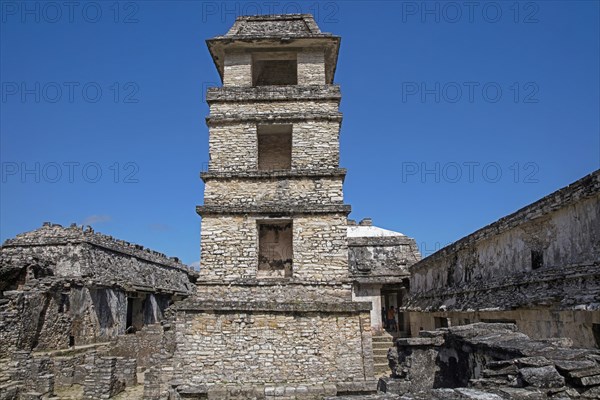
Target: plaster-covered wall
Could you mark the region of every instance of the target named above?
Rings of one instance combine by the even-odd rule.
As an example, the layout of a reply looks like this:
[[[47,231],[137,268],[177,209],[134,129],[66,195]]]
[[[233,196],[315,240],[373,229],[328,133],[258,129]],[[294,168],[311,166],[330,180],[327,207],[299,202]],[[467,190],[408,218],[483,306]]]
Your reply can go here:
[[[481,233],[475,233],[425,259],[411,267],[411,293],[415,294],[448,287],[459,286],[478,280],[482,281],[532,271],[532,252],[541,252],[543,260],[543,267],[563,267],[600,261],[600,196],[597,191],[600,186],[598,174],[564,193],[557,193],[529,206],[522,210],[483,229]],[[586,198],[579,199],[573,194],[591,192]]]
[[[441,250],[411,267],[410,292],[407,308],[411,313],[411,329],[414,335],[421,329],[433,329],[437,318],[449,319],[450,323],[463,324],[475,320],[507,320],[516,323],[519,328],[534,338],[565,336],[580,346],[593,347],[600,345],[600,242],[600,170],[595,172],[493,223]]]
[[[373,332],[380,332],[384,330],[381,311],[382,307],[381,298],[381,284],[364,284],[362,285],[357,285],[353,286],[352,299],[354,301],[370,302],[372,304],[372,308],[370,312],[371,327]]]

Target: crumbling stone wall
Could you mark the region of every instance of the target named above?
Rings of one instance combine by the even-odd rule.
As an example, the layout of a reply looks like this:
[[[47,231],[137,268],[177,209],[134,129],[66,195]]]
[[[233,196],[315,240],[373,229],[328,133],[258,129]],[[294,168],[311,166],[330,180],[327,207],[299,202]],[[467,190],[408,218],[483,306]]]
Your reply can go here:
[[[349,264],[351,275],[358,277],[397,277],[401,276],[408,277],[409,275],[408,267],[419,261],[421,257],[418,248],[414,239],[406,236],[392,236],[390,237],[352,237],[348,238],[349,255]]]
[[[600,171],[596,171],[574,183],[454,243],[411,267],[411,296],[410,303],[412,331],[416,333],[421,329],[432,329],[435,325],[434,318],[450,318],[451,324],[462,324],[480,320],[513,321],[526,333],[538,338],[557,336],[569,336],[577,345],[591,347],[600,345],[596,332],[600,327],[600,272]]]
[[[108,355],[123,357],[126,359],[135,359],[139,367],[149,367],[153,365],[152,358],[153,356],[163,350],[164,344],[164,332],[163,327],[160,323],[156,323],[144,326],[144,328],[130,335],[121,335],[113,340],[108,351]]]
[[[126,359],[119,357],[101,357],[94,357],[94,363],[90,367],[83,383],[83,399],[108,399],[113,397],[124,390],[126,386],[133,386],[137,383],[136,372],[136,361],[133,359]]]
[[[57,366],[53,358],[46,355],[38,355],[34,357],[29,351],[16,351],[11,353],[8,357],[0,357],[0,399],[5,400],[28,399],[45,399],[54,397],[55,385],[60,384],[61,378],[57,379]]]
[[[163,254],[149,250],[137,245],[94,232],[91,228],[86,229],[73,225],[67,228],[54,224],[47,223],[42,228],[19,235],[12,239],[8,239],[2,246],[2,255],[13,259],[17,265],[23,264],[23,258],[32,257],[47,260],[52,264],[53,275],[64,277],[84,277],[110,283],[126,284],[132,287],[148,288],[185,293],[193,289],[190,279],[196,273],[185,266],[177,259],[169,259]]]
[[[137,307],[132,308],[132,319],[140,326],[160,320],[165,309],[173,299],[189,295],[196,288],[192,281],[197,275],[178,261],[129,243],[121,241],[75,226],[64,228],[58,225],[45,224],[42,228],[22,234],[6,241],[0,250],[0,276],[5,278],[0,295],[0,357],[6,357],[16,350],[29,350],[56,349],[108,340],[126,331],[128,297],[135,296]]]
[[[380,388],[387,392],[406,395],[419,394],[435,398],[443,393],[447,393],[448,399],[462,397],[452,395],[464,392],[443,392],[440,388],[474,388],[473,393],[497,399],[562,398],[596,398],[600,392],[600,352],[588,349],[572,348],[563,339],[550,339],[543,341],[532,340],[526,335],[518,331],[514,324],[496,324],[479,323],[440,329],[436,331],[421,331],[420,337],[397,339],[396,346],[388,352],[392,376],[381,381]]]

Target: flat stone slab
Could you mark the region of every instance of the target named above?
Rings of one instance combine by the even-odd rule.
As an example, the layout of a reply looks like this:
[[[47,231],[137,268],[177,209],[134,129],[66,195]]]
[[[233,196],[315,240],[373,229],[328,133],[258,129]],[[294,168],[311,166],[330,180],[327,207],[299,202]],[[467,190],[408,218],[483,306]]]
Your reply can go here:
[[[532,386],[542,388],[555,388],[564,386],[566,380],[557,371],[553,366],[545,366],[543,367],[533,367],[521,368],[519,371],[519,379],[527,386]]]
[[[412,347],[417,346],[440,346],[444,344],[444,337],[419,337],[417,338],[400,338],[396,340],[396,346],[410,346]]]
[[[198,312],[210,310],[227,311],[261,311],[284,312],[357,312],[370,311],[372,306],[371,302],[347,302],[331,303],[309,302],[297,301],[299,302],[274,302],[258,301],[254,302],[216,301],[185,301],[174,308],[180,311],[196,311]]]

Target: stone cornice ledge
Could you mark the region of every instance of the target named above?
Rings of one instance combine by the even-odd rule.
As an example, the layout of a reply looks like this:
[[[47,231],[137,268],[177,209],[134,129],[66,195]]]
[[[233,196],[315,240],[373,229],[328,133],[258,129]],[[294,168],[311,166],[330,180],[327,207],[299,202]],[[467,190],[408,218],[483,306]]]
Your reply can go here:
[[[285,278],[241,278],[227,281],[219,280],[200,280],[196,282],[196,286],[218,286],[261,287],[284,286],[317,286],[321,287],[325,286],[330,287],[334,287],[348,285],[352,282],[348,277],[347,279],[341,278],[336,280],[318,281],[314,281]]]
[[[284,101],[307,100],[334,100],[339,101],[341,97],[340,85],[311,85],[303,86],[297,85],[295,86],[269,86],[247,87],[214,87],[208,88],[206,95],[206,101],[210,104],[216,102],[233,102],[256,101]]]
[[[282,178],[297,179],[326,177],[345,177],[347,170],[344,168],[337,168],[333,169],[307,170],[297,169],[299,170],[284,170],[262,171],[257,170],[253,171],[212,172],[203,172],[199,175],[203,181],[216,179],[229,180],[234,179],[243,180]]]
[[[282,113],[278,114],[274,113],[240,114],[234,115],[226,114],[215,114],[206,118],[206,122],[209,127],[220,126],[218,125],[229,124],[244,122],[265,124],[274,123],[289,123],[313,120],[323,120],[341,123],[343,117],[341,112],[307,112],[305,113]]]
[[[211,310],[220,311],[256,311],[279,312],[287,313],[292,312],[322,312],[357,313],[371,310],[372,306],[370,302],[355,302],[351,301],[334,303],[316,302],[312,301],[282,302],[277,302],[259,301],[255,302],[237,301],[208,301],[192,300],[190,298],[172,307],[179,311],[194,311],[198,312]]]
[[[551,267],[526,273],[496,279],[478,280],[460,287],[451,287],[443,289],[436,289],[425,292],[412,292],[407,301],[405,309],[409,311],[455,311],[460,312],[483,311],[504,311],[530,307],[551,306],[556,310],[600,310],[600,262],[579,265]]]
[[[390,236],[386,237],[382,236],[377,236],[373,237],[348,237],[348,245],[355,247],[375,247],[380,246],[384,247],[387,246],[406,245],[410,245],[415,244],[415,240],[407,236]]]
[[[226,206],[197,206],[196,211],[200,216],[212,215],[253,214],[273,216],[290,216],[300,214],[341,214],[348,215],[351,211],[351,206],[346,204],[332,205],[304,205],[303,206],[293,205],[261,206],[228,207]]]

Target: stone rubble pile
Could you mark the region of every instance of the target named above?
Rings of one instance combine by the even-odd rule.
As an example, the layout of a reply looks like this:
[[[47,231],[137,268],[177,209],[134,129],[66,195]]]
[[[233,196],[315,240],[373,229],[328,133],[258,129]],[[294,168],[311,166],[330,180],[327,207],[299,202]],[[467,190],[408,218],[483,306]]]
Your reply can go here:
[[[435,331],[422,331],[419,338],[402,338],[397,340],[395,348],[389,349],[388,358],[392,372],[391,377],[380,380],[379,389],[384,392],[402,395],[401,399],[476,399],[543,399],[600,398],[600,350],[568,347],[568,340],[533,340],[517,330],[514,324],[494,324],[478,323],[469,325],[439,329]]]

